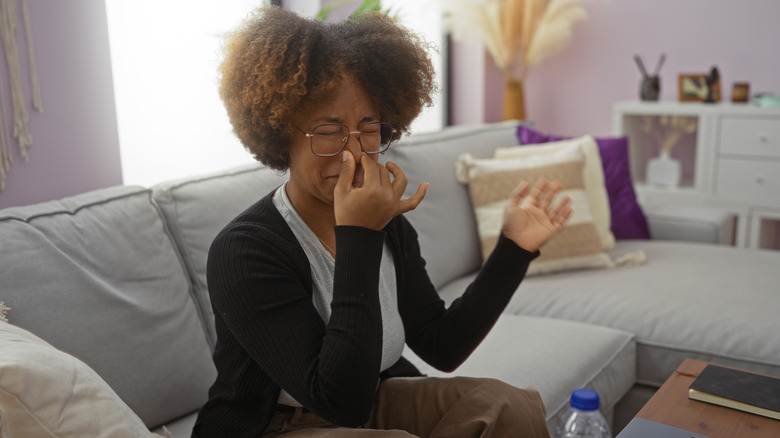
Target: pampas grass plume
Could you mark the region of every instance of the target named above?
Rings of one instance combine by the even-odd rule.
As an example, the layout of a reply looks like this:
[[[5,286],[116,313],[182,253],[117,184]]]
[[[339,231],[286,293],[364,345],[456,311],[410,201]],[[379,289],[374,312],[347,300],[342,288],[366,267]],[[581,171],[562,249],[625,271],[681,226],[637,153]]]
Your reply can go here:
[[[529,68],[558,53],[572,41],[572,27],[575,22],[587,18],[587,14],[582,4],[589,0],[449,0],[445,5],[445,24],[455,39],[479,39],[507,78],[514,77],[522,79]]]

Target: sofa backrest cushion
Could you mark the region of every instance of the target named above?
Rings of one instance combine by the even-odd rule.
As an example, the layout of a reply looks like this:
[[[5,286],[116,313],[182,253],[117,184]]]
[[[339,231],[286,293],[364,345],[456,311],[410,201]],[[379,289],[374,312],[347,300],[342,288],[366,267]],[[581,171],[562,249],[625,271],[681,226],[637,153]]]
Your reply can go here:
[[[428,195],[417,208],[405,215],[418,232],[422,254],[426,260],[428,273],[436,288],[480,268],[482,258],[476,221],[466,185],[459,183],[456,178],[455,165],[461,154],[469,153],[476,158],[492,158],[495,148],[514,146],[518,144],[516,137],[517,122],[503,122],[493,124],[467,125],[452,126],[435,133],[418,134],[405,138],[391,146],[380,161],[394,161],[405,173],[409,182],[405,196],[411,196],[422,182],[430,182]]]
[[[213,312],[208,294],[206,278],[206,264],[209,248],[215,236],[232,219],[255,202],[280,185],[287,179],[287,175],[258,164],[252,164],[208,175],[161,183],[152,187],[154,201],[158,204],[166,219],[170,231],[180,251],[192,283],[194,296],[203,319],[205,323],[210,345],[213,350],[216,340]]]
[[[99,374],[150,428],[198,409],[206,400],[208,388],[216,376],[203,328],[191,296],[189,280],[159,212],[151,201],[151,191],[140,187],[114,187],[42,204],[0,210],[0,247],[2,251],[0,300],[12,309],[8,321],[37,335],[56,347],[82,360]]]

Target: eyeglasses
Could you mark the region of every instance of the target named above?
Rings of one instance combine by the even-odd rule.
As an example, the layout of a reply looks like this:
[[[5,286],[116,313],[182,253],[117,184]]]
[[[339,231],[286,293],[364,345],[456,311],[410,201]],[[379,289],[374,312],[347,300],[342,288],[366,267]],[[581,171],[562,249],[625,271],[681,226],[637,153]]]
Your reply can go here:
[[[340,124],[324,124],[316,126],[310,134],[296,127],[301,132],[310,138],[311,152],[318,156],[329,157],[337,155],[343,150],[352,134],[357,134],[362,151],[368,154],[380,154],[387,150],[393,140],[393,136],[396,131],[389,123],[381,122],[367,123],[358,131],[350,131],[347,126]]]

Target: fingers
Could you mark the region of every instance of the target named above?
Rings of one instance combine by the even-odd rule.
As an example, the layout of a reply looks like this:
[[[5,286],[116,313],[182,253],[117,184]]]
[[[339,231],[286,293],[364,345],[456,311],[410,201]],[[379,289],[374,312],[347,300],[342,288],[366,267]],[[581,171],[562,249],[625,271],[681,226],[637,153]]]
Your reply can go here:
[[[567,208],[571,209],[570,204],[572,199],[568,196],[564,196],[560,201],[556,207],[550,213],[551,216],[556,216],[562,214],[562,213],[566,207]]]
[[[370,186],[375,184],[379,186],[387,185],[391,184],[390,175],[387,169],[386,169],[373,159],[367,153],[361,153],[361,165],[364,171],[364,186]]]
[[[539,200],[542,196],[544,192],[547,188],[548,183],[546,179],[540,177],[536,182],[533,187],[530,191],[529,198],[529,202],[533,205],[538,205]]]
[[[379,181],[379,175],[375,167],[371,165],[370,159],[367,154],[361,152],[360,157],[360,161],[364,174],[364,180],[363,184],[365,188],[365,186],[373,184],[377,181]]]
[[[557,227],[561,227],[567,222],[573,211],[570,205],[572,199],[568,196],[565,196],[559,203],[548,215],[550,219]]]
[[[513,205],[519,206],[525,197],[527,196],[526,202],[531,205],[537,206],[545,210],[545,211],[552,199],[549,195],[551,189],[556,191],[560,190],[560,185],[556,183],[556,185],[551,188],[547,180],[543,178],[539,178],[531,188],[530,184],[526,181],[521,181],[511,194],[511,201]]]
[[[399,214],[403,214],[407,212],[415,209],[421,202],[425,196],[429,187],[429,183],[421,183],[415,194],[408,198],[400,200]]]
[[[540,202],[539,206],[542,210],[547,211],[552,203],[553,199],[562,188],[562,185],[556,181],[552,183],[547,185],[547,190],[545,190],[542,196],[542,199],[539,200]]]
[[[408,184],[408,181],[404,173],[400,167],[396,164],[392,162],[388,161],[386,164],[386,168],[393,177],[392,185],[394,194],[397,199],[402,199],[401,198],[405,191]]]
[[[543,178],[539,178],[536,182],[528,195],[528,204],[533,205],[544,211],[551,221],[557,223],[560,227],[567,222],[573,211],[570,205],[572,201],[569,196],[565,196],[553,207],[553,201],[558,194],[563,188],[561,184],[556,181],[551,183]],[[530,186],[528,182],[522,181],[513,192],[511,199],[514,205],[519,205],[522,200],[525,192],[526,194]]]
[[[537,206],[546,212],[552,203],[554,198],[562,189],[562,185],[556,181],[550,184],[545,178],[539,178],[534,185],[530,192],[529,199],[529,203]],[[529,183],[523,180],[512,193],[512,199],[517,205],[521,201],[523,196],[520,193],[521,186],[529,187]]]
[[[352,153],[346,150],[342,151],[342,164],[336,186],[336,189],[346,193],[351,189],[355,171],[355,159]]]
[[[510,202],[514,205],[519,205],[523,199],[528,193],[530,185],[527,181],[521,181],[515,188],[511,194],[510,198]]]
[[[429,183],[421,183],[414,195],[406,199],[401,199],[405,191],[408,184],[408,180],[401,168],[395,163],[388,161],[386,164],[387,169],[393,176],[393,180],[392,184],[394,193],[397,199],[400,199],[399,210],[399,215],[415,209],[419,205],[426,195]]]
[[[564,207],[558,216],[556,216],[558,223],[560,227],[563,227],[569,219],[573,212],[573,210],[570,206],[566,205],[568,206]]]

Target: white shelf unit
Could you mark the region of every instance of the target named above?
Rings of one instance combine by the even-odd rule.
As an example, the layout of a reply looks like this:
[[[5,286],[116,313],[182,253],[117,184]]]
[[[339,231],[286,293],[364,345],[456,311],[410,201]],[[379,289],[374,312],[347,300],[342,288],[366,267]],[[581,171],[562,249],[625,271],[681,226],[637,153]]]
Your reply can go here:
[[[631,171],[637,193],[642,204],[661,203],[673,203],[712,206],[729,209],[738,216],[736,242],[738,246],[780,250],[780,108],[763,108],[748,104],[657,102],[625,101],[613,105],[613,134],[629,136]],[[695,132],[683,135],[670,154],[682,164],[682,178],[679,186],[672,188],[653,187],[646,182],[647,161],[658,156],[663,135],[658,129],[662,118],[675,116],[695,119],[698,123]],[[647,130],[647,120],[654,122],[656,129]]]

